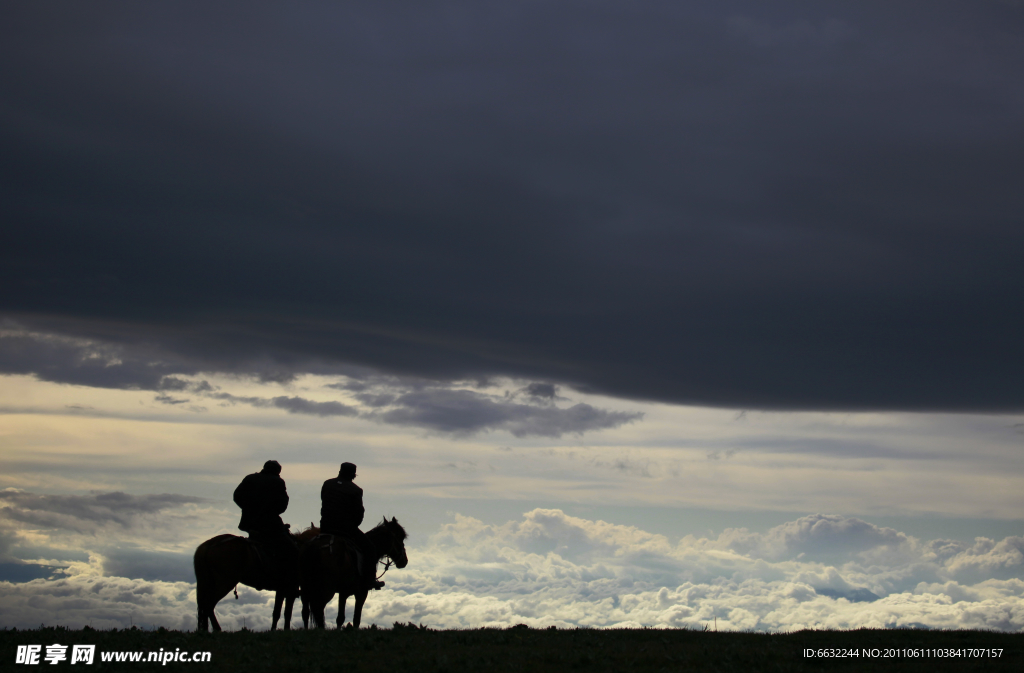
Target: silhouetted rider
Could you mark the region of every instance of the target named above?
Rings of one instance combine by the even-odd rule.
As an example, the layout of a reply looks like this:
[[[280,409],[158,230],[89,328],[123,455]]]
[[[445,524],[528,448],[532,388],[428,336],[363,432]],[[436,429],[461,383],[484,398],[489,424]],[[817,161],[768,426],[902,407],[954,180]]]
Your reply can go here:
[[[297,565],[297,547],[280,515],[286,511],[289,501],[285,482],[280,476],[282,467],[277,461],[268,460],[259,473],[247,475],[234,491],[233,500],[242,510],[242,516],[237,528],[249,533],[249,538],[269,553],[282,572],[291,573]]]
[[[360,572],[368,589],[379,589],[385,585],[375,577],[377,551],[359,528],[364,516],[363,490],[353,482],[356,475],[356,465],[346,462],[341,464],[338,477],[326,480],[322,486],[321,495],[322,506],[320,527],[322,533],[337,535],[352,540],[362,555]]]

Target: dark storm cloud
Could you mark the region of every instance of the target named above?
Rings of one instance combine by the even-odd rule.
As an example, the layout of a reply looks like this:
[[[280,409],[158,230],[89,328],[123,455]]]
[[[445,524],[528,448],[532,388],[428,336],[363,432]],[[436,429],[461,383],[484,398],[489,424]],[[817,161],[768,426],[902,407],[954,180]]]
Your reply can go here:
[[[362,381],[328,385],[329,388],[362,390],[353,396],[363,405],[362,409],[335,401],[319,402],[296,396],[268,398],[217,393],[209,394],[210,398],[233,404],[241,403],[260,408],[279,408],[295,414],[356,417],[395,425],[421,428],[432,431],[464,436],[484,432],[506,430],[518,437],[534,436],[557,437],[571,433],[579,434],[613,428],[642,419],[643,413],[610,411],[579,403],[566,408],[555,407],[548,398],[529,398],[532,403],[518,403],[513,395],[497,396],[466,389],[427,385],[422,381],[403,382],[395,377],[384,377],[374,382]]]
[[[354,6],[323,3],[251,6],[209,5],[16,4],[4,8],[0,29],[0,164],[0,196],[5,233],[0,255],[0,311],[34,330],[90,342],[102,357],[84,361],[65,347],[4,340],[1,370],[61,380],[57,368],[84,384],[157,390],[167,375],[226,370],[286,382],[298,372],[353,366],[441,380],[510,375],[627,397],[754,408],[1019,410],[1023,408],[1024,202],[1024,8],[1002,2],[833,2],[599,3],[563,0],[543,3],[465,2]],[[129,345],[162,356],[110,365],[109,354]],[[424,406],[410,405],[394,418],[433,418]]]
[[[466,390],[433,389],[405,393],[396,398],[391,409],[369,416],[389,424],[419,427],[452,434],[468,434],[492,430],[506,430],[518,437],[532,436],[559,437],[564,434],[610,429],[641,419],[644,414],[603,410],[581,402],[567,408],[560,408],[517,403],[508,399],[497,398]]]
[[[308,360],[304,368],[319,373],[347,373],[352,376],[342,383],[330,384],[326,387],[351,393],[365,410],[336,401],[317,401],[298,396],[240,396],[218,390],[206,380],[188,381],[169,373],[192,374],[200,370],[216,370],[219,363],[210,359],[192,359],[189,363],[141,344],[112,344],[86,339],[28,332],[13,324],[0,334],[0,372],[35,375],[42,380],[97,387],[162,391],[153,400],[172,407],[192,403],[192,397],[178,397],[170,393],[188,393],[229,404],[245,404],[259,408],[278,408],[290,413],[326,417],[361,417],[394,424],[462,435],[504,429],[518,436],[553,436],[612,428],[641,418],[642,414],[607,411],[581,403],[565,410],[554,406],[555,400],[567,400],[557,395],[555,384],[533,382],[502,399],[469,390],[457,389],[418,377],[377,375],[354,367],[330,366]],[[251,374],[262,381],[288,382],[294,375],[284,375],[280,364],[254,360]],[[245,370],[245,362],[230,367],[236,373]],[[205,407],[190,405],[188,409],[195,412],[207,411]],[[527,404],[514,402],[515,398],[526,398]]]
[[[171,405],[176,405],[188,403],[190,400],[187,398],[175,398],[165,394],[154,396],[154,400],[161,403]]]
[[[59,495],[39,494],[16,489],[0,490],[0,517],[13,521],[42,528],[66,530],[83,533],[94,532],[98,527],[112,523],[125,528],[131,528],[140,516],[155,514],[184,505],[206,502],[204,498],[174,494],[135,495],[119,492],[97,492],[86,495]]]
[[[321,416],[358,416],[358,410],[350,406],[335,401],[319,402],[295,396],[291,397],[279,396],[272,398],[266,398],[246,396],[237,396],[226,393],[215,393],[209,396],[214,399],[222,400],[232,403],[242,403],[264,408],[280,408],[292,413]]]
[[[539,383],[535,382],[528,385],[516,392],[524,395],[533,402],[553,402],[558,399],[557,388],[554,384],[548,383]]]
[[[79,385],[107,388],[133,388],[153,390],[184,390],[188,384],[167,374],[172,373],[192,373],[184,363],[153,360],[152,354],[109,343],[44,334],[35,334],[22,331],[8,330],[0,333],[0,371],[9,374],[32,374],[43,380]]]
[[[175,400],[167,392],[192,392],[198,394],[211,392],[215,389],[206,380],[188,381],[171,374],[191,375],[203,371],[220,371],[250,376],[262,382],[289,382],[295,375],[283,369],[283,365],[263,359],[233,362],[199,355],[185,357],[149,343],[141,343],[128,340],[118,343],[108,334],[86,338],[31,331],[12,321],[0,322],[0,373],[32,375],[44,381],[101,388],[165,391],[157,400],[170,404]]]
[[[271,399],[273,406],[286,410],[290,413],[297,413],[321,416],[354,416],[358,414],[357,410],[349,406],[334,401],[318,402],[295,396],[291,397],[279,396]]]

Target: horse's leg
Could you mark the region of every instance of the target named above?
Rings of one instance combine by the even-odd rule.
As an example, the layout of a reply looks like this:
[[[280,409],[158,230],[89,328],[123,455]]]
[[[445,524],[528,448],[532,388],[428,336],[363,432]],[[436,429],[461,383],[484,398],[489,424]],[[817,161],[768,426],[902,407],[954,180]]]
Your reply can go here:
[[[303,592],[300,598],[301,602],[301,613],[304,629],[309,629],[310,608],[308,598],[307,599],[308,590]]]
[[[360,627],[362,607],[367,597],[367,591],[358,591],[355,596],[355,602],[353,618],[353,624],[356,629]]]
[[[285,600],[285,611],[283,629],[286,630],[290,630],[293,607],[295,599],[295,595],[289,594]]]
[[[193,565],[196,581],[197,620],[198,618],[197,632],[207,633],[209,630],[209,620],[207,614],[207,610],[204,599],[209,592],[208,585],[211,580],[208,578],[207,563],[207,543],[202,543],[196,550],[193,557]]]
[[[219,599],[215,595],[215,591],[212,587],[215,581],[204,572],[197,561],[197,572],[196,593],[198,625],[198,631],[205,633],[209,631],[209,619],[213,612],[213,608]]]
[[[343,628],[345,624],[345,616],[348,594],[345,594],[339,591],[338,613],[336,623],[336,625],[339,630]]]
[[[199,622],[199,629],[204,632],[208,631],[207,617],[212,624],[215,631],[222,631],[215,614],[214,609],[217,603],[227,595],[231,588],[222,584],[218,587],[212,587],[207,583],[201,583],[197,582],[197,599]]]
[[[206,587],[197,581],[197,602],[198,632],[207,633],[209,630],[209,618],[208,614],[209,610],[205,603],[204,599],[207,592]]]
[[[275,593],[275,598],[272,616],[273,618],[271,631],[277,630],[277,626],[281,613],[282,601],[284,597],[283,593],[280,590]]]
[[[317,629],[326,629],[325,616],[325,609],[327,602],[318,599],[314,607],[314,617]]]

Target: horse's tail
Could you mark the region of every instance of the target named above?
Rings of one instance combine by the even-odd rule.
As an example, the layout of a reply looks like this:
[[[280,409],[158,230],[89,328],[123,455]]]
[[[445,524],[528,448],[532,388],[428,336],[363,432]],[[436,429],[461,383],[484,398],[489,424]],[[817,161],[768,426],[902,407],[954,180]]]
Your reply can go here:
[[[194,552],[193,564],[196,582],[197,618],[199,631],[207,632],[209,628],[206,603],[208,602],[207,594],[209,593],[210,577],[207,556],[208,543],[204,542]]]
[[[206,541],[199,545],[194,553],[193,564],[196,580],[196,592],[198,629],[203,632],[208,631],[210,619],[213,615],[213,608],[221,597],[216,595],[216,589],[217,579],[211,556],[212,550],[216,543],[230,536],[222,535]],[[214,616],[214,623],[217,624]]]

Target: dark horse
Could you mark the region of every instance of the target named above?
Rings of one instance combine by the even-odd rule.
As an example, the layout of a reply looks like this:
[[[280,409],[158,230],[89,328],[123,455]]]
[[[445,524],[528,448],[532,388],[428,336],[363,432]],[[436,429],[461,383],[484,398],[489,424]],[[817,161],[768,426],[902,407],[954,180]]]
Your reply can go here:
[[[234,535],[223,534],[206,541],[197,548],[194,557],[199,630],[207,633],[211,621],[215,631],[222,631],[214,612],[215,605],[240,583],[261,590],[276,590],[272,630],[276,630],[281,611],[281,603],[285,601],[284,629],[290,629],[291,615],[295,599],[299,594],[297,572],[290,573],[293,579],[289,580],[279,577],[267,577],[265,565],[255,547],[249,539]],[[290,535],[301,548],[303,543],[315,537],[317,529],[308,529],[299,534]]]
[[[349,596],[356,595],[352,624],[359,629],[362,608],[368,593],[366,587],[359,581],[355,554],[344,540],[332,535],[322,535],[310,541],[300,552],[300,575],[302,583],[302,615],[304,626],[308,629],[310,613],[317,628],[325,628],[325,607],[335,594],[339,594],[337,625],[340,629],[345,623],[346,602]],[[385,517],[383,521],[364,535],[378,552],[375,564],[387,555],[399,569],[406,567],[408,562],[404,542],[408,535],[396,519],[389,520]]]

